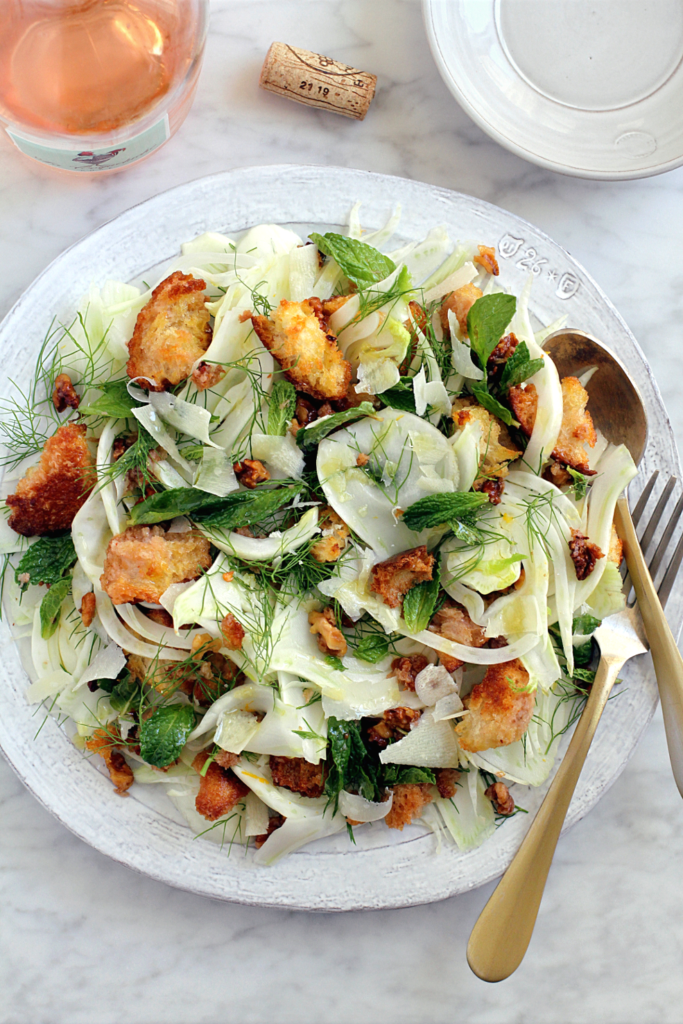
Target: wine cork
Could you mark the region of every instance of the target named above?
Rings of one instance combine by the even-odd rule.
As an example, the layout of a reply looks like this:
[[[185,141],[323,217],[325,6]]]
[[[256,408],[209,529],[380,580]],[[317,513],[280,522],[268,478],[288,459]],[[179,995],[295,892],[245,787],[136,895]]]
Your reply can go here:
[[[376,76],[359,70],[322,55],[279,42],[273,42],[266,56],[260,78],[260,86],[266,90],[310,106],[328,110],[349,117],[360,120],[364,119],[374,95],[377,81]]]

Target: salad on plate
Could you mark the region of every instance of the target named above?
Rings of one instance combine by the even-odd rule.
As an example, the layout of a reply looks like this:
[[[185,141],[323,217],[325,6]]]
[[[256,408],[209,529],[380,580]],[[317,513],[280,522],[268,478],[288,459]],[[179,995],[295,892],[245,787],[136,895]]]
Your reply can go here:
[[[637,471],[627,449],[600,436],[587,409],[589,373],[562,379],[540,344],[560,323],[535,331],[529,309],[531,279],[518,297],[504,290],[494,248],[477,240],[454,245],[440,226],[421,241],[395,246],[398,211],[378,231],[362,232],[357,204],[344,234],[321,229],[305,236],[278,225],[258,225],[235,239],[211,231],[185,244],[157,282],[94,284],[71,321],[50,327],[31,383],[4,403],[3,510],[0,527],[4,605],[31,676],[26,699],[57,719],[80,750],[108,770],[117,798],[136,786],[160,785],[196,834],[226,846],[252,845],[255,863],[267,865],[309,842],[338,832],[423,825],[464,851],[480,844],[519,807],[520,787],[542,785],[550,774],[561,738],[579,715],[594,676],[592,632],[623,604],[620,543],[612,523],[617,497]]]

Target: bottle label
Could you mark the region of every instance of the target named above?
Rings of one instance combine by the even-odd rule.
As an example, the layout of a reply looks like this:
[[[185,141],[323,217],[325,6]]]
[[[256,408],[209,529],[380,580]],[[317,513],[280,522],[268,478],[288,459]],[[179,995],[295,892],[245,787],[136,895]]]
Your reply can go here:
[[[13,128],[6,129],[9,136],[21,152],[50,166],[65,170],[92,172],[121,168],[150,154],[170,138],[169,120],[167,114],[156,123],[137,135],[117,145],[91,150],[78,150],[75,146],[69,149],[48,145],[41,141],[19,132]]]

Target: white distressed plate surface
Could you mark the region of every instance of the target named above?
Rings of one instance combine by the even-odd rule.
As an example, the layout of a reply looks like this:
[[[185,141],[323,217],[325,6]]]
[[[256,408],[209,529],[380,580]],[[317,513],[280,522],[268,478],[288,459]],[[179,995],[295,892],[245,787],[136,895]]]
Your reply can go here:
[[[667,475],[680,472],[672,431],[656,385],[641,350],[618,313],[588,274],[558,245],[531,224],[480,200],[418,182],[343,168],[279,166],[234,170],[182,185],[129,210],[69,249],[48,267],[20,299],[0,327],[0,354],[6,375],[22,383],[32,374],[38,348],[53,317],[68,319],[92,282],[103,284],[107,279],[134,280],[177,254],[181,243],[209,229],[234,234],[263,221],[303,227],[344,225],[353,202],[362,200],[361,221],[368,229],[381,225],[398,202],[403,208],[398,240],[419,239],[438,223],[446,225],[452,240],[471,239],[498,247],[502,283],[518,294],[530,272],[535,277],[531,309],[543,324],[565,313],[569,325],[594,334],[620,355],[645,400],[650,428],[641,477],[632,483],[632,499],[655,467]],[[3,623],[3,676],[0,688],[0,746],[26,786],[67,827],[98,850],[158,880],[209,897],[250,904],[324,911],[397,907],[434,901],[474,888],[499,875],[510,861],[532,817],[517,814],[480,848],[463,855],[449,845],[437,853],[435,838],[418,825],[394,833],[379,825],[357,830],[357,848],[340,835],[310,846],[270,868],[255,868],[240,846],[229,856],[216,845],[194,838],[156,786],[134,787],[128,799],[115,796],[108,778],[77,751],[51,718],[34,739],[42,716],[25,703],[27,676]],[[649,655],[629,663],[619,698],[609,702],[567,817],[567,828],[588,812],[623,769],[656,707],[656,690]],[[677,581],[667,610],[675,634],[683,617],[683,584]],[[534,812],[546,788],[526,794],[524,805]]]
[[[603,179],[628,179],[658,174],[683,164],[683,120],[679,114],[683,97],[683,4],[675,0],[423,0],[426,30],[433,56],[444,81],[468,115],[497,142],[531,162],[573,176]]]

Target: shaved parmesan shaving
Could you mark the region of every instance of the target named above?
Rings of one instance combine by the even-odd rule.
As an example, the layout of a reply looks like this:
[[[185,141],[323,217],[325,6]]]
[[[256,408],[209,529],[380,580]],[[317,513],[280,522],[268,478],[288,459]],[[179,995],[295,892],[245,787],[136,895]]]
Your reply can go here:
[[[181,432],[197,439],[208,445],[214,445],[208,434],[211,423],[211,415],[207,410],[193,403],[188,402],[167,392],[149,392],[149,403],[153,410],[168,424]]]
[[[393,802],[393,790],[389,791],[388,799],[382,802],[376,802],[370,801],[359,795],[342,790],[339,796],[339,809],[343,815],[354,821],[365,822],[380,820],[386,817],[391,809]]]
[[[229,454],[220,448],[204,448],[200,465],[193,484],[200,489],[212,494],[222,497],[238,489],[239,484],[233,468],[233,464]]]
[[[98,652],[77,681],[76,689],[91,681],[101,678],[106,679],[115,679],[126,664],[126,657],[122,649],[115,644],[109,644]]]
[[[252,454],[254,458],[264,461],[290,478],[300,478],[304,467],[304,457],[292,434],[288,431],[284,436],[276,436],[253,433],[251,437]]]

